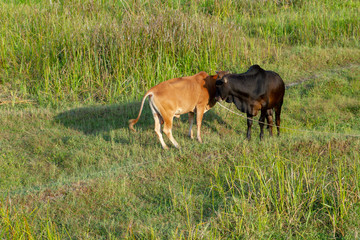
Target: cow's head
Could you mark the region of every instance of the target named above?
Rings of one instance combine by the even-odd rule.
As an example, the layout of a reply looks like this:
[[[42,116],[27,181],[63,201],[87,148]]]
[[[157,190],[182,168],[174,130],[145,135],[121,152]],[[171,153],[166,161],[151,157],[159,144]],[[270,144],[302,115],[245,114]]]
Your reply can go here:
[[[219,77],[215,84],[216,88],[215,99],[219,102],[223,100],[227,100],[228,97],[230,92],[230,87],[226,76],[222,75],[220,79]]]

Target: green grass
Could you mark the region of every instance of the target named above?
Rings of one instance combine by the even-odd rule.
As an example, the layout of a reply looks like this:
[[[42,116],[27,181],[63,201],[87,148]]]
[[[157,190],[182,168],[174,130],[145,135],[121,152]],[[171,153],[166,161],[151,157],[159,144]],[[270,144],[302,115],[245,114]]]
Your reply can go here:
[[[360,138],[347,135],[360,135],[360,66],[358,1],[234,1],[228,0],[186,1],[182,0],[112,1],[72,1],[10,0],[0,3],[0,238],[5,239],[207,239],[300,239],[355,239],[359,237],[360,219]],[[286,90],[281,126],[297,130],[284,129],[280,137],[270,138],[266,132],[264,141],[259,142],[259,124],[254,124],[251,142],[245,140],[246,120],[217,106],[205,114],[202,129],[203,145],[187,137],[188,125],[186,116],[175,119],[173,133],[182,148],[163,151],[154,131],[152,115],[147,103],[137,126],[137,134],[128,130],[127,121],[137,115],[141,97],[148,88],[170,78],[194,74],[203,70],[212,74],[218,69],[241,72],[256,63],[281,75],[286,83],[305,81]],[[235,106],[225,105],[236,111]]]
[[[246,121],[218,106],[206,114],[202,130],[204,144],[186,137],[188,125],[186,117],[176,120],[174,126],[174,135],[183,149],[179,151],[173,147],[168,151],[163,151],[154,131],[150,108],[146,107],[135,133],[128,132],[126,120],[137,114],[139,103],[120,103],[115,105],[97,106],[82,105],[61,109],[9,106],[1,109],[1,180],[2,212],[15,212],[0,221],[3,230],[11,221],[18,223],[15,233],[21,234],[23,221],[27,220],[31,235],[47,238],[46,227],[51,227],[50,236],[81,238],[185,238],[331,238],[343,237],[351,239],[357,236],[360,223],[359,192],[360,182],[359,153],[360,139],[340,135],[309,133],[285,130],[279,138],[266,136],[263,142],[258,141],[259,128],[256,123],[253,130],[253,141],[245,141]],[[358,119],[360,89],[358,85],[359,65],[346,69],[320,72],[317,77],[287,90],[282,123],[283,127],[349,134],[360,134]],[[12,236],[11,230],[3,232],[3,236]]]
[[[239,72],[250,65],[256,63],[281,72],[285,80],[294,77],[294,72],[312,71],[318,69],[357,62],[359,58],[359,34],[358,1],[280,1],[276,3],[272,1],[169,1],[149,0],[147,1],[69,1],[65,3],[61,1],[8,1],[0,2],[0,18],[2,22],[0,29],[0,81],[7,91],[20,98],[31,98],[43,105],[58,105],[65,101],[78,102],[107,102],[111,103],[137,100],[147,88],[170,78],[193,74],[200,71],[212,73],[220,68]]]

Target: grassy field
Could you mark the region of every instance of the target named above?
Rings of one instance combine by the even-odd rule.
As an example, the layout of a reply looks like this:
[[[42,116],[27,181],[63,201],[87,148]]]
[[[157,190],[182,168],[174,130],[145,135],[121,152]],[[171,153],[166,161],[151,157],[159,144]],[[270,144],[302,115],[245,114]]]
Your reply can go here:
[[[359,1],[290,1],[236,1],[226,0],[186,1],[182,0],[114,1],[74,1],[8,0],[0,3],[0,239],[233,239],[357,239],[360,233],[360,138],[352,135],[360,135],[360,35],[358,10],[360,5]],[[151,112],[147,104],[137,126],[137,133],[128,132],[127,120],[137,116],[141,97],[148,88],[169,78],[195,74],[203,70],[211,74],[220,69],[240,73],[256,63],[281,75],[286,83],[303,82],[286,89],[281,126],[293,129],[284,129],[281,136],[270,138],[266,133],[264,141],[258,141],[259,127],[254,123],[252,141],[245,140],[246,120],[217,106],[205,114],[202,129],[203,145],[187,137],[187,115],[175,120],[173,134],[183,149],[163,151],[154,131]],[[236,111],[235,106],[225,105]]]

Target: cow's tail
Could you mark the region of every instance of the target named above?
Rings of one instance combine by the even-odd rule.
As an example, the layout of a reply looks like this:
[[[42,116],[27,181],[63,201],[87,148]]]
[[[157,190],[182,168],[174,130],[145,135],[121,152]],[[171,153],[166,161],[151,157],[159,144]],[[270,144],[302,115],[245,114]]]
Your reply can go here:
[[[134,131],[135,133],[136,131],[133,126],[137,123],[141,115],[143,107],[145,101],[148,96],[154,94],[151,92],[147,92],[144,96],[142,100],[141,107],[139,111],[138,117],[135,119],[131,119],[127,122],[129,122],[129,126],[130,130]]]

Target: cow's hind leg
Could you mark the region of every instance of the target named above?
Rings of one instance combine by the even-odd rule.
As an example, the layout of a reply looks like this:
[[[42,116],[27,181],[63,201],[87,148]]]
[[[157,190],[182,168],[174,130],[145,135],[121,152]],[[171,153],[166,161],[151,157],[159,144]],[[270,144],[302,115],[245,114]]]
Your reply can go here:
[[[250,140],[251,138],[251,129],[253,121],[253,116],[249,114],[247,114],[247,127],[248,125],[247,132],[247,139]]]
[[[168,149],[168,148],[164,141],[161,131],[161,124],[163,123],[163,119],[160,114],[161,113],[158,113],[156,109],[153,105],[152,101],[150,99],[149,104],[150,102],[150,107],[152,112],[155,124],[155,131],[158,136],[159,139],[161,144],[164,149]]]
[[[177,142],[174,138],[172,134],[172,126],[173,118],[171,117],[168,117],[164,118],[164,125],[163,130],[166,135],[176,148],[180,148],[179,144]]]
[[[188,113],[189,121],[189,136],[192,140],[193,139],[192,126],[193,126],[194,118],[194,112],[190,112]]]
[[[277,134],[279,137],[280,133],[280,123],[281,119],[280,121],[281,110],[283,102],[281,101],[275,108],[275,119],[277,130]]]
[[[267,112],[266,118],[267,122],[267,127],[269,130],[270,137],[271,136],[273,136],[273,130],[272,132],[273,122],[273,113],[272,109],[268,109]]]
[[[260,140],[262,140],[264,133],[263,129],[264,127],[264,123],[266,122],[264,122],[267,115],[267,111],[268,110],[265,109],[261,110],[261,113],[259,121],[260,129]]]

